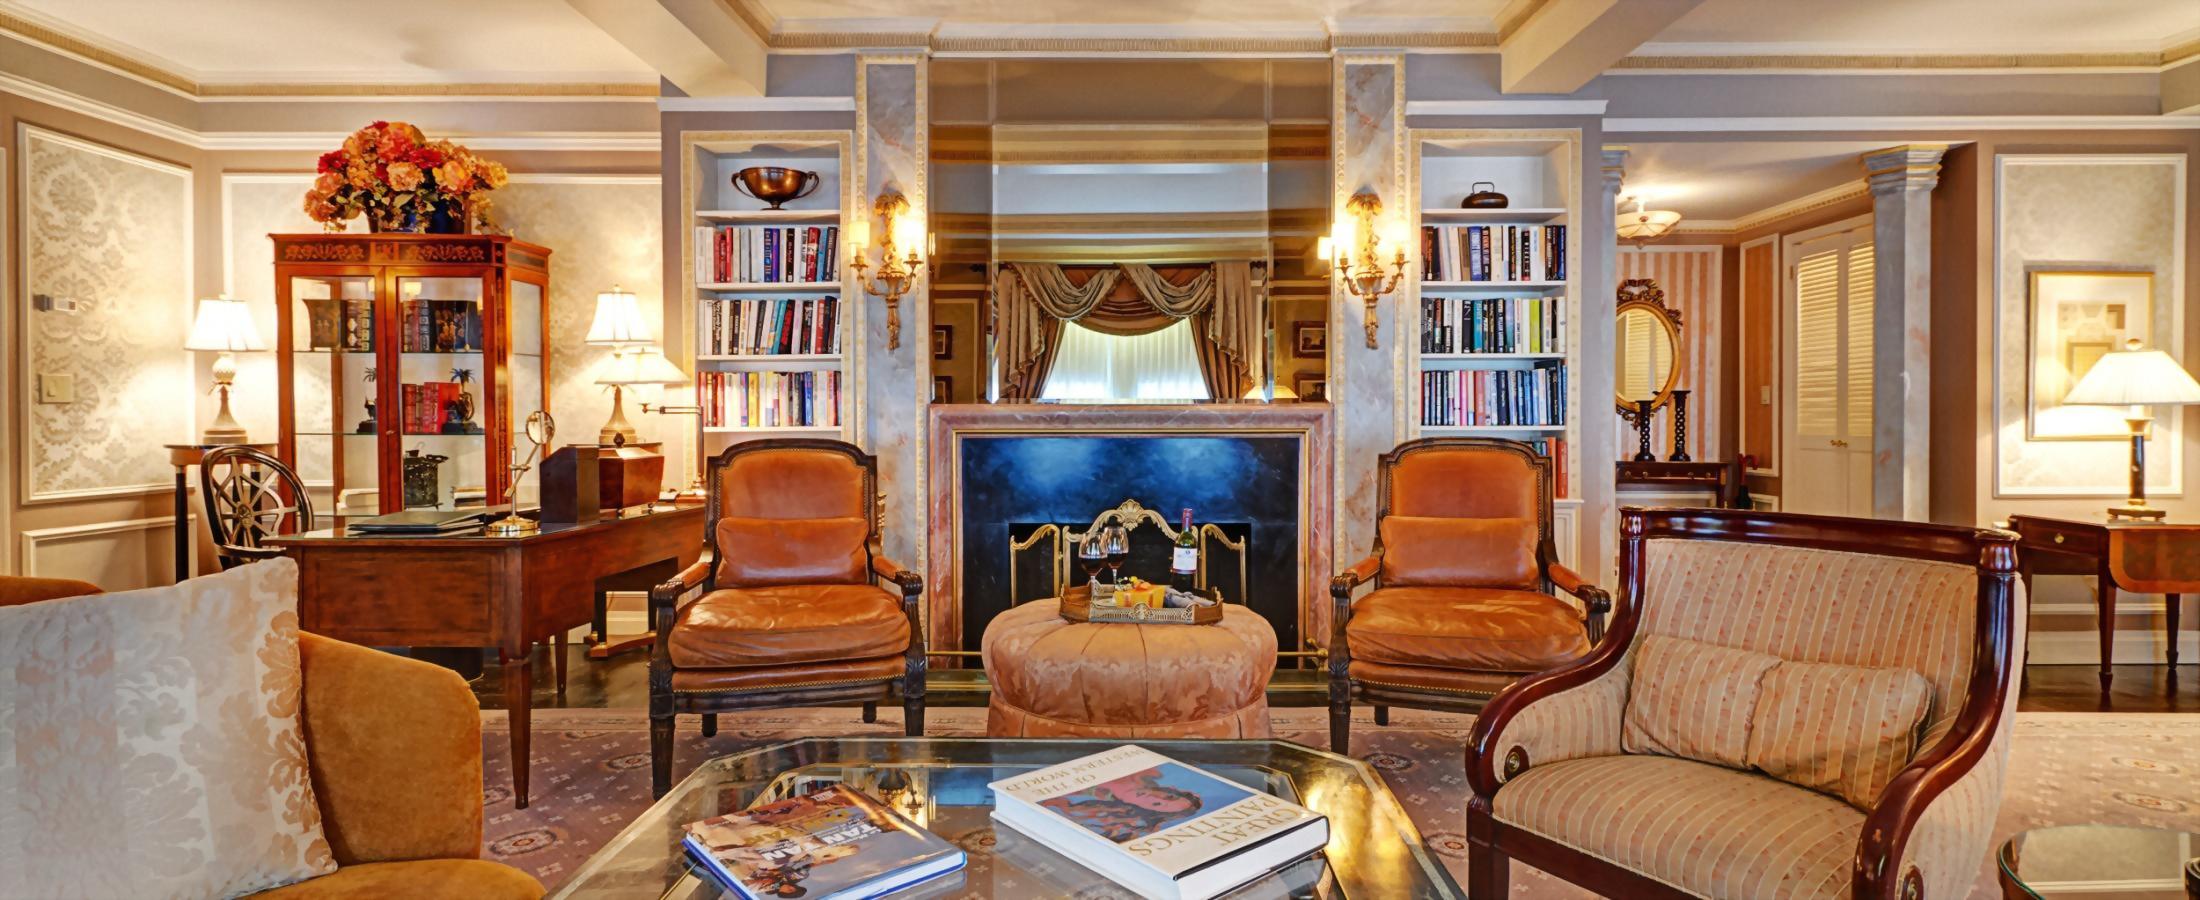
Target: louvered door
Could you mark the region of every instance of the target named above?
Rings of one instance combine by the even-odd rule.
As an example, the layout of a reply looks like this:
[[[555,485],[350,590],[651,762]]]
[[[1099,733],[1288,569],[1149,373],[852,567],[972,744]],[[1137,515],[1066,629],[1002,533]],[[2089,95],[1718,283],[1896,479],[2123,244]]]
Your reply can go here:
[[[1790,370],[1785,373],[1787,454],[1783,469],[1784,510],[1865,517],[1871,512],[1873,252],[1869,223],[1796,244],[1788,274],[1787,310]]]

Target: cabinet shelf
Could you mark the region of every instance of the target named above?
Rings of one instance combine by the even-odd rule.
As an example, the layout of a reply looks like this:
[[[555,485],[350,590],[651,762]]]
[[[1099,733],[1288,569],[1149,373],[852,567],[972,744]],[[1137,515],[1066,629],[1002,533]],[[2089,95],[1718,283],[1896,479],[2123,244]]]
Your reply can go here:
[[[1486,281],[1423,281],[1420,288],[1425,292],[1441,291],[1449,293],[1538,291],[1568,287],[1569,282],[1562,280],[1512,281],[1508,282]]]
[[[1420,211],[1423,222],[1440,223],[1510,224],[1544,224],[1565,217],[1569,212],[1562,208],[1513,208],[1491,209],[1430,208]]]
[[[1480,426],[1463,426],[1421,425],[1424,434],[1435,435],[1470,436],[1504,436],[1526,433],[1549,434],[1564,433],[1569,427],[1565,425]]]
[[[1422,353],[1421,359],[1428,362],[1445,361],[1477,361],[1532,360],[1564,360],[1568,355],[1564,353]]]
[[[838,425],[819,425],[815,426],[777,426],[761,427],[717,426],[705,427],[704,432],[711,434],[751,434],[760,435],[783,434],[816,434],[839,433],[843,428]]]
[[[841,220],[838,210],[803,210],[791,209],[769,210],[696,210],[696,219],[717,222],[775,224],[835,224]]]
[[[699,290],[733,293],[830,293],[842,291],[844,287],[839,281],[829,282],[739,282],[701,283],[696,286]]]
[[[814,368],[817,363],[841,363],[845,358],[843,354],[699,354],[694,358],[699,362],[724,363],[767,366],[789,364],[807,364],[803,368]]]

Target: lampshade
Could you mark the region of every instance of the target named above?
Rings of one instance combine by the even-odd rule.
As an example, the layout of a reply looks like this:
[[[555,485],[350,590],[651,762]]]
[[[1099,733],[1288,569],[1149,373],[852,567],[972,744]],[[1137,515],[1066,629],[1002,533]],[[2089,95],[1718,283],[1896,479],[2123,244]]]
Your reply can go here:
[[[2162,350],[2142,350],[2139,340],[2127,341],[2126,349],[2101,356],[2061,402],[2070,405],[2099,405],[2122,406],[2185,404],[2200,403],[2200,386],[2183,367]]]
[[[627,346],[646,343],[650,340],[637,296],[614,285],[610,291],[599,293],[591,327],[584,341],[592,345]]]
[[[247,303],[224,296],[199,300],[192,328],[184,346],[188,350],[232,352],[265,350],[252,319]]]
[[[648,346],[633,352],[619,353],[606,363],[595,383],[602,385],[682,384],[688,381],[687,375],[667,359],[658,347]]]

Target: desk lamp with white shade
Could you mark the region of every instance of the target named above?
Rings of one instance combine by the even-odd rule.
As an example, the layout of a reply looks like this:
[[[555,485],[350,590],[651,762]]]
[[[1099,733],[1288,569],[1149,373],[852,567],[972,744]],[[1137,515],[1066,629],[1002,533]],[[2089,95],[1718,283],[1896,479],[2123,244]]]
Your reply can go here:
[[[2151,406],[2200,404],[2200,385],[2178,362],[2161,350],[2143,350],[2140,340],[2128,340],[2125,349],[2101,356],[2063,399],[2065,405],[2128,406],[2127,421],[2131,430],[2130,471],[2130,496],[2125,505],[2108,509],[2110,518],[2163,519],[2166,511],[2148,506],[2145,497],[2145,438],[2153,417]]]
[[[686,374],[664,357],[658,348],[646,345],[621,351],[602,368],[595,383],[610,386],[613,391],[613,413],[599,433],[599,444],[621,446],[636,441],[636,431],[623,414],[623,389],[630,386],[683,384],[688,380]]]
[[[265,351],[266,347],[258,335],[250,309],[245,302],[223,295],[199,300],[192,329],[184,346],[189,350],[221,353],[210,371],[220,396],[219,410],[215,419],[202,433],[202,443],[210,445],[247,443],[247,432],[233,417],[230,407],[230,389],[237,371],[234,353]]]

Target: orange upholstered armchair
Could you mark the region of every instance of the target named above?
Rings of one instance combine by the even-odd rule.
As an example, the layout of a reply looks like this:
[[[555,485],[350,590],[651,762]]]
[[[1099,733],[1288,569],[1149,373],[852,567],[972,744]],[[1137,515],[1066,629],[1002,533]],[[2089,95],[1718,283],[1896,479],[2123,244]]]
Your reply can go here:
[[[661,797],[670,787],[673,718],[680,713],[700,713],[705,735],[714,733],[718,711],[861,702],[865,722],[874,721],[877,702],[901,697],[907,735],[923,734],[926,660],[920,607],[922,579],[883,555],[875,457],[837,440],[792,439],[743,442],[710,460],[705,524],[712,556],[651,591],[651,621],[656,634],[650,665],[650,705],[654,792]]]
[[[480,859],[483,829],[480,721],[478,703],[464,681],[451,670],[308,633],[298,634],[303,688],[300,716],[311,780],[324,834],[339,868],[332,873],[254,895],[283,900],[366,897],[476,898],[483,900],[534,900],[545,891],[531,876],[501,863]],[[101,592],[97,586],[78,581],[0,576],[0,607]]]
[[[1332,579],[1333,629],[1328,648],[1332,751],[1349,752],[1350,708],[1355,699],[1375,704],[1377,724],[1387,724],[1388,705],[1470,712],[1519,677],[1569,662],[1586,653],[1599,635],[1609,595],[1558,563],[1552,539],[1552,477],[1550,461],[1523,442],[1484,438],[1430,438],[1403,444],[1380,459],[1377,534],[1373,553]],[[1354,601],[1354,588],[1370,581],[1376,589]]]
[[[1943,900],[1967,896],[1986,857],[1999,804],[2017,691],[2013,686],[2026,609],[2015,576],[2015,534],[1917,523],[1706,509],[1626,510],[1621,511],[1620,596],[1609,635],[1581,661],[1519,681],[1492,699],[1474,723],[1466,756],[1470,896],[1480,900],[1506,897],[1510,858],[1609,896]]]

